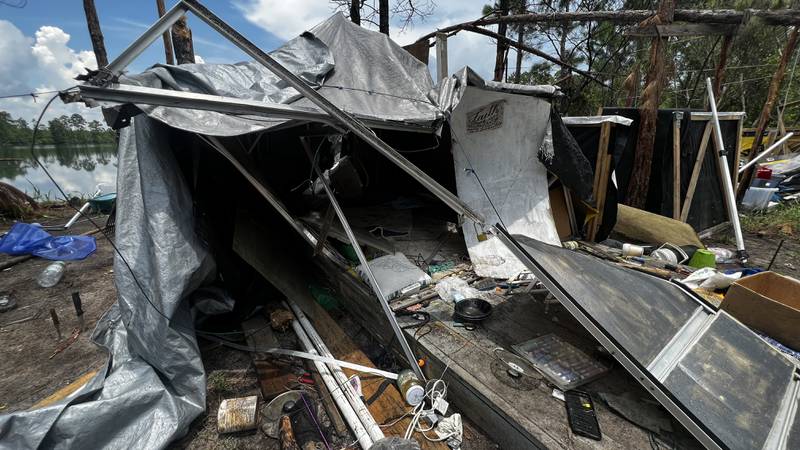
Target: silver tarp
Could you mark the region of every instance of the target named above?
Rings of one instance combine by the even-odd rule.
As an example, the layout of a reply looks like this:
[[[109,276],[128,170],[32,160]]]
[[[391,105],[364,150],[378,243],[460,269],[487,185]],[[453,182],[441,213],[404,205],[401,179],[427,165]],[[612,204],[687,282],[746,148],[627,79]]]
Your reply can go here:
[[[0,448],[162,448],[185,433],[191,421],[205,409],[205,376],[193,330],[190,311],[182,300],[213,275],[215,264],[195,235],[191,199],[168,144],[165,126],[141,115],[121,133],[118,151],[117,203],[125,206],[118,209],[115,236],[116,245],[131,267],[147,296],[137,286],[137,282],[118,254],[114,262],[115,282],[118,292],[118,301],[99,321],[92,335],[93,341],[109,351],[109,363],[88,384],[62,401],[44,408],[0,416]]]

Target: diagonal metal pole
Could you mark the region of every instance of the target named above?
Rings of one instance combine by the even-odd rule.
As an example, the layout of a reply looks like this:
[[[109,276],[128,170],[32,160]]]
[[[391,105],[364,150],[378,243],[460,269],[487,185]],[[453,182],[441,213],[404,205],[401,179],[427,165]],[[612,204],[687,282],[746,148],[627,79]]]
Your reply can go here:
[[[379,299],[382,308],[386,317],[389,322],[409,364],[420,380],[426,380],[400,326],[399,327],[394,314],[389,305],[388,300],[383,293],[351,228],[327,181],[317,165],[312,151],[306,138],[301,138],[302,145],[317,176],[322,185],[341,224],[354,250],[361,265],[366,273],[372,288]]]
[[[183,0],[182,4],[186,6],[202,20],[276,75],[367,143],[407,173],[418,181],[452,209],[473,221],[481,224],[485,223],[484,218],[473,210],[456,196],[410,162],[398,152],[382,140],[371,130],[360,121],[338,107],[328,100],[302,79],[290,71],[235,30],[197,0]]]

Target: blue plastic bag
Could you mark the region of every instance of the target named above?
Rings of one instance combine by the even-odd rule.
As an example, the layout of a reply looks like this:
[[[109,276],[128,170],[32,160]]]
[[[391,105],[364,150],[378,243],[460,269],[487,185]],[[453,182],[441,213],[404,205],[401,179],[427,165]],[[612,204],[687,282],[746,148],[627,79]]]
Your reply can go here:
[[[12,255],[20,255],[29,254],[49,260],[80,260],[84,259],[96,251],[96,242],[93,236],[53,236],[36,225],[18,222],[12,226],[11,230],[0,240],[0,253],[6,253]]]

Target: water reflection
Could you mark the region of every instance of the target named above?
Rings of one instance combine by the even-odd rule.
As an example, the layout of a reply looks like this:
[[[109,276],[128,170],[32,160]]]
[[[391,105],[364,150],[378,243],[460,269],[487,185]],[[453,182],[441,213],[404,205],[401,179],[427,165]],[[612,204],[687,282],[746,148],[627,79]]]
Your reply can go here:
[[[88,195],[94,192],[96,185],[101,184],[104,192],[114,192],[116,188],[117,154],[115,146],[99,146],[63,147],[45,146],[37,148],[37,155],[59,185],[70,195]],[[38,166],[27,148],[14,148],[12,149],[0,149],[0,180],[10,184],[41,200],[47,199],[54,200],[60,198],[58,190],[48,178],[42,169]]]

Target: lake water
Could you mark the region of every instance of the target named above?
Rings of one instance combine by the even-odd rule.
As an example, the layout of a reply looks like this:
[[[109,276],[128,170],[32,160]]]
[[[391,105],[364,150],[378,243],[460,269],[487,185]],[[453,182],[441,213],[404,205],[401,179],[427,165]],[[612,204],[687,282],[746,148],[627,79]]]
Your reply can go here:
[[[98,184],[102,184],[103,193],[116,192],[117,157],[115,144],[106,146],[68,147],[56,147],[48,146],[37,148],[36,152],[38,157],[56,181],[68,195],[89,196],[94,193]],[[0,149],[0,181],[13,185],[38,200],[57,200],[62,199],[57,189],[31,155],[29,148],[16,148],[12,149]]]

